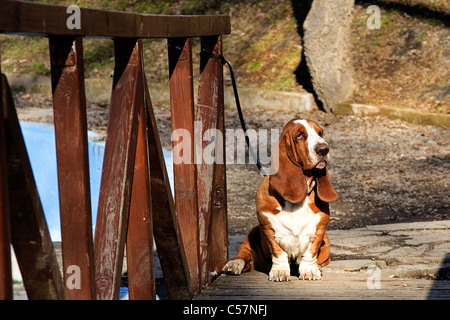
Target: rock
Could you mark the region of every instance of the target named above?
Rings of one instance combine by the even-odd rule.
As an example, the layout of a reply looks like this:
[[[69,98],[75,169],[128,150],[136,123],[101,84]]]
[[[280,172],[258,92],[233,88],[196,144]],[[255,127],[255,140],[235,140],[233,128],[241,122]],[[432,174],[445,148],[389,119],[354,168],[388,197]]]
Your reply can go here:
[[[352,19],[352,12],[354,4],[354,0],[337,0],[333,1],[325,0],[314,0],[310,10],[303,25],[304,33],[303,43],[307,66],[311,76],[314,90],[326,111],[333,111],[338,102],[343,101],[351,95],[354,88],[349,51],[349,38]]]
[[[328,268],[333,268],[333,270],[337,270],[346,271],[352,272],[359,271],[366,268],[371,265],[377,265],[375,264],[377,263],[372,260],[364,259],[357,259],[353,260],[350,260],[332,261],[329,266],[331,266]]]

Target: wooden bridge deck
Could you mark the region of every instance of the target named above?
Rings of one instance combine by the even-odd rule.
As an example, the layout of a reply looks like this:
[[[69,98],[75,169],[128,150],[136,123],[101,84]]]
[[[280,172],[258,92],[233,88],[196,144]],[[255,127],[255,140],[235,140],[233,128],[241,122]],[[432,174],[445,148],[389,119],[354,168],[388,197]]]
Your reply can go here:
[[[322,279],[318,281],[302,281],[293,276],[289,282],[269,282],[266,274],[255,271],[245,273],[239,276],[221,276],[194,298],[198,300],[314,300],[320,299],[333,300],[414,300],[437,299],[450,299],[450,281],[403,278],[390,278],[388,274],[381,276],[380,289],[369,289],[367,283],[370,273],[366,271],[358,272],[347,272],[324,269],[324,274]]]
[[[270,282],[266,274],[254,271],[237,276],[221,276],[194,298],[200,300],[244,300],[287,299],[291,300],[320,299],[378,300],[399,300],[450,299],[450,231],[450,221],[437,221],[369,226],[365,228],[349,230],[331,230],[327,232],[331,240],[331,263],[323,269],[322,279],[318,281],[302,281],[293,276],[289,282]],[[239,245],[245,236],[229,236],[229,257],[235,256]],[[427,245],[427,252],[421,252],[416,244]],[[444,280],[426,280],[431,278]]]

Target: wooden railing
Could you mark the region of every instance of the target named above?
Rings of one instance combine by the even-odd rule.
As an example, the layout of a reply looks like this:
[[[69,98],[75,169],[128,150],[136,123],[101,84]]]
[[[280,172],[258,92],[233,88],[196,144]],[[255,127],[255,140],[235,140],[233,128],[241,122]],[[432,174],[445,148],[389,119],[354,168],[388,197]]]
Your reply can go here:
[[[19,264],[27,294],[30,299],[118,299],[124,252],[126,244],[130,299],[155,299],[153,241],[154,237],[169,298],[174,299],[189,299],[210,281],[209,271],[215,263],[227,257],[227,222],[225,164],[194,163],[194,120],[202,122],[202,134],[209,129],[224,130],[222,61],[210,57],[212,53],[222,53],[222,35],[230,32],[230,17],[225,15],[209,16],[180,16],[150,15],[79,8],[80,28],[68,28],[67,21],[71,14],[67,7],[18,1],[1,1],[0,6],[0,33],[45,36],[49,38],[62,240],[63,276],[57,262],[17,117],[11,92],[5,75],[1,76],[0,161],[0,299],[12,299],[10,248],[12,243]],[[96,225],[94,238],[92,233],[85,90],[84,85],[83,37],[111,38],[114,43],[115,64]],[[156,123],[143,66],[143,38],[167,38],[172,116],[172,130],[183,128],[190,132],[191,161],[174,165],[175,202],[170,189]],[[198,102],[194,111],[191,37],[201,37],[201,51]]]

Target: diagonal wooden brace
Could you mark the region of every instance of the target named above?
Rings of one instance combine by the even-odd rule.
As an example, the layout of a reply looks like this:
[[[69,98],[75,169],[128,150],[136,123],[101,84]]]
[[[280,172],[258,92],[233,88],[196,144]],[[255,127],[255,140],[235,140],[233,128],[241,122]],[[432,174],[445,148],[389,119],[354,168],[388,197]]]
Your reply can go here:
[[[2,74],[2,91],[3,97],[5,133],[8,174],[8,184],[11,231],[11,240],[23,278],[26,291],[29,299],[64,299],[64,290],[60,272],[48,229],[34,178],[13,101],[10,89],[5,76]]]
[[[136,151],[136,144],[138,132],[139,112],[143,106],[144,96],[142,83],[143,79],[142,58],[142,40],[130,39],[114,39],[116,64],[114,74],[110,111],[110,117],[108,125],[100,190],[97,218],[94,241],[95,269],[97,299],[118,299],[119,293],[124,251],[130,206],[132,182]]]

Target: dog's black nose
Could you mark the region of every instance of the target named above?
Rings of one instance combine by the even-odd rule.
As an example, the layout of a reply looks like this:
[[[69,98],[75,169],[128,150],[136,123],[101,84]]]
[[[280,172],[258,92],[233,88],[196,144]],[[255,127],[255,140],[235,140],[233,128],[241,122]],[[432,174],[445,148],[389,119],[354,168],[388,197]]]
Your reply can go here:
[[[318,155],[323,156],[327,155],[329,153],[329,149],[328,144],[324,143],[318,143],[315,148],[315,151]]]

